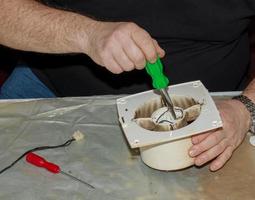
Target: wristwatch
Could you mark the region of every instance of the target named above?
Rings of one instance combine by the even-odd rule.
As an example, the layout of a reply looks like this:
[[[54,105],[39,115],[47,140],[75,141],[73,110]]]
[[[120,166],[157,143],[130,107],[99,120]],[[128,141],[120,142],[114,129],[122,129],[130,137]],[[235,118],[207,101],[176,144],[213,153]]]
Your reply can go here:
[[[238,96],[233,97],[233,99],[237,100],[244,104],[244,105],[249,112],[251,117],[251,123],[250,132],[254,134],[255,134],[255,104],[252,102],[253,101],[246,96],[244,95],[240,95]]]

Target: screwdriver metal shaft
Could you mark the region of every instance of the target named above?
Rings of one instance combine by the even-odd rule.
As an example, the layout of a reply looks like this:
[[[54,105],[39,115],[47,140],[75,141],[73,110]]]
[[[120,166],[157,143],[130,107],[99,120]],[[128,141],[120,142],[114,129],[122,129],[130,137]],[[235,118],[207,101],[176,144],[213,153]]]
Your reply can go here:
[[[88,186],[93,189],[95,189],[95,187],[86,182],[79,179],[65,172],[63,172],[59,166],[53,163],[49,162],[42,157],[34,153],[31,152],[26,155],[26,161],[31,164],[38,167],[44,168],[52,173],[56,174],[60,173],[65,175]]]
[[[151,77],[153,82],[152,84],[154,88],[160,91],[162,98],[165,104],[168,108],[173,119],[176,120],[176,116],[173,104],[169,95],[167,91],[167,89],[169,82],[168,78],[164,75],[163,70],[163,65],[161,62],[160,58],[158,57],[157,61],[154,63],[147,62],[145,68],[147,72]]]
[[[159,90],[161,94],[163,100],[170,112],[174,120],[176,120],[176,115],[175,113],[173,104],[171,99],[166,89],[164,88]]]
[[[60,172],[60,173],[69,177],[75,180],[84,184],[93,189],[95,189],[95,187],[88,183],[74,176],[73,176],[70,174],[63,171]]]

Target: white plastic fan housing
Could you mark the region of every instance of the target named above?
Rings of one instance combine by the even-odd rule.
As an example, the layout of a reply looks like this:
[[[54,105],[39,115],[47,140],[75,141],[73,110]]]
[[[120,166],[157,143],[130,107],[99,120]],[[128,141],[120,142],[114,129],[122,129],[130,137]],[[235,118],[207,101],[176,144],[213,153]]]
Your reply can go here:
[[[139,148],[143,162],[150,167],[155,169],[168,171],[182,169],[190,166],[194,164],[194,159],[188,155],[188,151],[192,145],[191,140],[191,136],[199,134],[222,127],[222,122],[218,111],[214,102],[208,92],[208,91],[200,81],[194,81],[192,82],[184,83],[167,87],[168,91],[175,107],[183,109],[186,113],[183,117],[187,120],[192,117],[192,114],[198,109],[195,105],[199,105],[199,115],[197,115],[195,119],[187,124],[183,125],[181,121],[176,124],[181,127],[174,130],[168,129],[169,126],[163,125],[156,125],[150,117],[158,109],[164,107],[159,94],[156,90],[152,90],[124,97],[117,100],[117,107],[119,116],[119,120],[125,136],[131,148]]]

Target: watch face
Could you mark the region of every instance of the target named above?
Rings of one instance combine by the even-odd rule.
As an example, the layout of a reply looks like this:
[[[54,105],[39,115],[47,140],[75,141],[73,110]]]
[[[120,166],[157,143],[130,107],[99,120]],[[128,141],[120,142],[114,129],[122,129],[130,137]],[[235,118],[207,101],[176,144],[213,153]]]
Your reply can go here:
[[[251,135],[249,140],[251,145],[255,146],[255,135]]]

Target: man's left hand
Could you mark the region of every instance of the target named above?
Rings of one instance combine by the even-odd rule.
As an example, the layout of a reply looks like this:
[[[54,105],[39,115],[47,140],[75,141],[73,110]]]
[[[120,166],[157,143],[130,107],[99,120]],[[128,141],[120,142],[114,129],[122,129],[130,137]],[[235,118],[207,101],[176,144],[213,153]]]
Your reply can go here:
[[[200,166],[212,160],[209,167],[211,171],[215,171],[221,168],[230,158],[235,149],[240,145],[249,129],[250,125],[250,114],[242,103],[236,100],[224,100],[216,102],[216,103],[222,119],[223,123],[223,128],[219,129],[192,137],[192,141],[193,145],[190,150],[189,153],[190,156],[195,158],[195,165]]]

